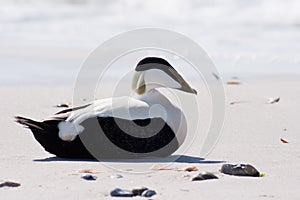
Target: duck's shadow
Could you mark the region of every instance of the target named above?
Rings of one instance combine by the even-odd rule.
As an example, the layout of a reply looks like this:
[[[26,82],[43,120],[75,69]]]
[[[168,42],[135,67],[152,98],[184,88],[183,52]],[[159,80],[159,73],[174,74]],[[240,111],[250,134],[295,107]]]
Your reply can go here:
[[[140,163],[144,162],[153,163],[158,163],[156,162],[165,163],[173,162],[180,163],[189,163],[210,164],[214,164],[223,163],[227,161],[218,161],[206,160],[203,158],[190,156],[182,155],[172,155],[172,156],[161,158],[149,158],[129,159],[105,159],[101,160],[91,159],[79,159],[63,158],[55,157],[55,156],[42,159],[36,159],[32,161],[39,162],[58,162],[62,161],[79,162],[113,162],[132,163]]]

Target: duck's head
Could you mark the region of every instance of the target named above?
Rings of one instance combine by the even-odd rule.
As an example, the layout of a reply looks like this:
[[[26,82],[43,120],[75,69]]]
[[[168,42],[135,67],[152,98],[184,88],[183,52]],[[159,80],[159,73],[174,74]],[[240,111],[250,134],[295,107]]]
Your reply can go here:
[[[146,57],[139,62],[136,67],[132,81],[132,88],[137,94],[141,95],[153,89],[158,88],[169,88],[178,89],[178,90],[193,94],[197,94],[197,91],[190,86],[183,78],[165,59],[156,57]]]

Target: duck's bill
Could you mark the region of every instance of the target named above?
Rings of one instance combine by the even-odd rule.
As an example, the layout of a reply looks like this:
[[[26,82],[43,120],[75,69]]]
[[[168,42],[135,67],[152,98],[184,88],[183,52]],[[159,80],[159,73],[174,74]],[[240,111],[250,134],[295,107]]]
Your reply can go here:
[[[183,88],[179,88],[179,90],[189,93],[197,95],[197,91],[194,89],[190,87],[186,88],[188,87],[181,87]]]

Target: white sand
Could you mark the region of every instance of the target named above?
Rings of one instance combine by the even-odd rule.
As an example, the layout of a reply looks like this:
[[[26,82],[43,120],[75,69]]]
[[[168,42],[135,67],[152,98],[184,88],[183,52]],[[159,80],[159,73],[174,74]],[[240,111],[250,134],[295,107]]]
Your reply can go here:
[[[72,92],[71,88],[63,87],[31,86],[10,86],[0,87],[1,97],[1,109],[0,124],[1,128],[0,153],[1,166],[0,175],[0,180],[11,180],[22,183],[21,187],[15,188],[0,188],[0,199],[111,199],[108,192],[117,187],[128,189],[137,186],[145,186],[155,190],[158,194],[152,198],[157,199],[299,199],[300,195],[299,187],[300,183],[300,130],[298,113],[300,113],[299,99],[300,89],[300,82],[299,77],[276,78],[242,80],[243,85],[235,86],[226,86],[226,93],[227,97],[225,125],[219,143],[209,156],[201,163],[173,163],[170,167],[182,168],[195,165],[202,171],[216,172],[220,179],[200,182],[192,182],[185,175],[195,176],[198,172],[158,171],[150,174],[137,174],[113,171],[113,169],[106,167],[109,163],[52,159],[53,155],[46,153],[35,140],[29,130],[25,130],[12,119],[15,114],[40,119],[60,110],[52,106],[63,101],[71,99]],[[251,163],[261,172],[267,175],[261,178],[237,177],[222,175],[218,171],[223,163],[208,161],[224,161],[235,163]],[[89,168],[100,171],[97,181],[89,182],[81,179],[77,171],[85,168]],[[272,105],[266,104],[268,98],[281,96],[281,102]],[[120,174],[124,177],[120,179],[111,179],[110,175]],[[279,141],[281,136],[290,142],[286,145]],[[242,101],[244,102],[230,106],[231,101]],[[286,127],[287,131],[283,131]]]

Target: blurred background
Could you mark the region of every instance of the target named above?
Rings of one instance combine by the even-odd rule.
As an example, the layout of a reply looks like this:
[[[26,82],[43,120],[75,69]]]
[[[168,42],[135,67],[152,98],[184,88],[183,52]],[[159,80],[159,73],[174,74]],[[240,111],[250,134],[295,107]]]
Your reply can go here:
[[[103,42],[120,33],[138,28],[149,27],[155,27],[169,29],[186,35],[203,47],[214,61],[220,73],[224,76],[263,76],[294,75],[300,73],[300,0],[254,0],[250,1],[240,0],[163,0],[143,0],[41,0],[37,1],[29,0],[0,0],[0,84],[73,84],[81,64],[91,51]]]

